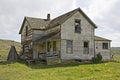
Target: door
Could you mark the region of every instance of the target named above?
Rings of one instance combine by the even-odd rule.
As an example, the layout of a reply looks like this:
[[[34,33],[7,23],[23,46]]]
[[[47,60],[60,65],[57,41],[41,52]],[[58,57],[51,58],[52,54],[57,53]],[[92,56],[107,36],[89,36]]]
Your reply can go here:
[[[56,51],[56,41],[53,41],[53,51]]]

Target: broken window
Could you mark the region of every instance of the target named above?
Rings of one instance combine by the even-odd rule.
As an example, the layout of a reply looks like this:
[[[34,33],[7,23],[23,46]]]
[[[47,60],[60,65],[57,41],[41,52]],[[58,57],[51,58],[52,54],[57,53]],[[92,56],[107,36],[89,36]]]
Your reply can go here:
[[[89,47],[89,43],[88,42],[84,42],[84,48],[88,48]]]
[[[66,43],[66,52],[68,53],[72,53],[73,51],[73,41],[71,40],[67,40]]]
[[[103,43],[103,46],[102,44],[103,49],[108,49],[108,43]]]
[[[75,33],[81,33],[81,20],[79,19],[75,19]]]

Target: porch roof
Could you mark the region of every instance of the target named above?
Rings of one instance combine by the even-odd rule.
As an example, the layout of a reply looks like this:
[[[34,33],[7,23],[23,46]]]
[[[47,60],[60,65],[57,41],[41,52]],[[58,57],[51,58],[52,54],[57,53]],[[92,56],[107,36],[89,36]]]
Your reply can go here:
[[[45,35],[45,36],[42,37],[36,40],[35,42],[42,42],[48,39],[60,39],[60,29],[59,29],[55,31]]]
[[[94,40],[97,41],[111,41],[111,40],[101,37],[97,36],[94,36]]]

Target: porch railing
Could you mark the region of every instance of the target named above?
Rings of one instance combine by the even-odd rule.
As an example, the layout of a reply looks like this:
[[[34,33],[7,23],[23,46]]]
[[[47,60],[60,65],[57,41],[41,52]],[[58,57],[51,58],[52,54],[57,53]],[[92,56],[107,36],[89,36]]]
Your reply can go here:
[[[45,53],[41,53],[39,54],[39,58],[45,60],[43,59],[55,58],[60,58],[60,51],[52,51]]]
[[[51,52],[47,52],[46,57],[47,58],[59,58],[60,56],[60,51],[49,51]]]

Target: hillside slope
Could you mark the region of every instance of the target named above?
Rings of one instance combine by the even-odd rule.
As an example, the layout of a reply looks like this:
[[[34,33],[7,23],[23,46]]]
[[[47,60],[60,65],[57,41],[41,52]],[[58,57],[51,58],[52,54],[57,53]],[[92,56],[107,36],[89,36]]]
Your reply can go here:
[[[120,47],[112,47],[111,49],[111,53],[115,55],[115,54],[119,54],[120,56]]]
[[[17,52],[21,51],[20,50],[21,46],[20,42],[13,41],[9,40],[4,40],[0,39],[0,57],[1,55],[0,60],[4,60],[3,59],[5,60],[6,59],[11,46],[12,45],[14,45],[16,48]]]
[[[111,50],[111,52],[113,56],[114,60],[119,61],[120,61],[120,47],[112,47]]]
[[[10,40],[4,40],[0,39],[0,56],[1,54],[0,61],[2,59],[6,59],[7,56],[10,49],[11,45],[14,45],[15,46],[18,53],[19,53],[20,49],[21,49],[21,45],[20,42],[18,42]],[[120,47],[112,47],[111,49],[111,53],[116,56],[118,56],[116,57],[120,56]]]

